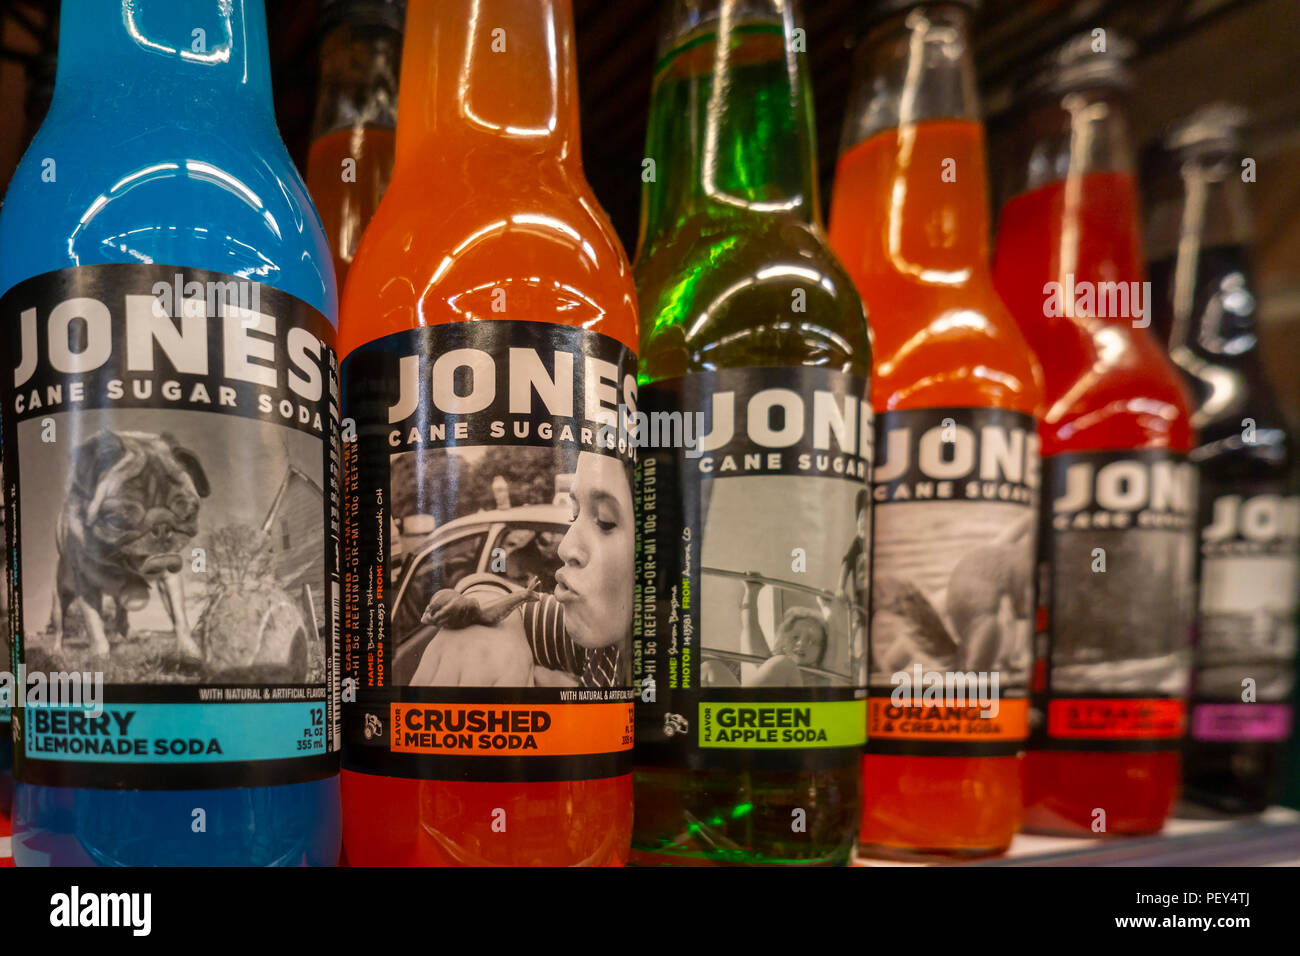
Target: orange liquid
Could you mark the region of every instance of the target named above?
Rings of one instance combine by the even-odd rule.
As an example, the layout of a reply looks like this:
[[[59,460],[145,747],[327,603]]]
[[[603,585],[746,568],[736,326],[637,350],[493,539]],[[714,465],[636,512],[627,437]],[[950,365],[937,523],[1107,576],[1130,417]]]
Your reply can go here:
[[[983,132],[978,122],[942,119],[881,132],[845,151],[838,164],[829,227],[832,246],[853,278],[866,305],[874,337],[873,405],[876,411],[949,407],[992,407],[1036,414],[1041,396],[1041,374],[1031,352],[995,290],[989,273]],[[859,845],[884,853],[930,852],[959,855],[994,854],[1007,848],[1021,821],[1022,757],[934,757],[866,753],[863,759],[864,806]],[[954,170],[957,180],[946,183],[940,176],[945,167]]]
[[[364,231],[379,205],[392,173],[395,148],[395,132],[387,129],[364,127],[355,129],[338,129],[313,142],[309,154],[306,181],[314,203],[320,215],[333,257],[338,288],[342,288]],[[344,160],[355,160],[355,169],[345,171]]]
[[[582,327],[612,337],[635,351],[638,331],[633,282],[626,256],[581,172],[569,4],[545,0],[520,5],[514,0],[411,0],[408,7],[394,179],[361,244],[345,292],[339,331],[340,356],[374,339],[415,328],[462,321],[524,320]],[[556,782],[475,782],[394,778],[342,771],[344,845],[350,865],[621,865],[627,861],[632,831],[632,776]],[[476,37],[468,50],[464,40],[473,6],[474,20],[505,29],[512,55],[492,53],[490,37]],[[557,67],[548,58],[545,21],[553,21],[560,46]],[[496,809],[506,810],[506,832],[491,830]],[[493,311],[497,289],[505,291],[506,312]],[[459,70],[437,70],[439,64],[462,64]]]

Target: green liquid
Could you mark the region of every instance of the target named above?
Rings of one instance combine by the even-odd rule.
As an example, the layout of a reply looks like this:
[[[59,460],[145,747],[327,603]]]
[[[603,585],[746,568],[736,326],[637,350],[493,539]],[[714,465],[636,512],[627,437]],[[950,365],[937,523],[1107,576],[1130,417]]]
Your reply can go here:
[[[869,378],[870,346],[860,302],[852,283],[828,247],[816,213],[811,96],[804,73],[789,58],[782,24],[750,21],[732,29],[724,63],[719,65],[717,28],[687,37],[660,61],[652,99],[646,155],[655,160],[655,181],[645,186],[641,243],[635,268],[641,313],[639,382],[643,385],[708,369],[815,366]],[[838,769],[795,772],[644,767],[637,770],[633,863],[841,865],[849,861],[860,818],[860,770],[857,761]],[[795,810],[804,810],[801,830]]]

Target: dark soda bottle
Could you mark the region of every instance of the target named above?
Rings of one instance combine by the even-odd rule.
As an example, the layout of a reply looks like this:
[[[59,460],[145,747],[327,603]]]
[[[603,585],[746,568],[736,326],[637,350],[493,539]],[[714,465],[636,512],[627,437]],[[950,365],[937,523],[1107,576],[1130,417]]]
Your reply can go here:
[[[1183,772],[1183,794],[1190,801],[1225,813],[1250,813],[1264,810],[1279,792],[1290,730],[1300,562],[1300,500],[1295,493],[1292,437],[1262,364],[1256,324],[1252,224],[1242,164],[1244,111],[1223,104],[1201,108],[1171,128],[1148,165],[1148,245],[1153,296],[1153,327],[1191,390],[1198,443],[1191,456],[1199,471],[1197,646]]]
[[[640,242],[635,268],[641,312],[640,409],[659,422],[694,430],[689,437],[662,435],[641,453],[636,635],[637,763],[633,862],[648,864],[830,864],[847,862],[856,835],[859,798],[857,767],[865,726],[866,477],[870,469],[869,340],[860,299],[826,242],[818,210],[811,96],[794,6],[789,0],[674,0],[666,5],[650,110]]]
[[[391,176],[394,159],[397,95],[405,5],[404,0],[327,0],[322,6],[321,74],[306,179],[333,254],[336,277],[340,293],[365,228],[381,200]]]
[[[11,700],[0,704],[0,840],[10,837],[13,789],[12,766],[12,753]],[[8,585],[0,585],[0,627],[4,628],[0,636],[0,666],[16,674],[16,665],[11,661],[12,643],[9,638],[12,626],[9,615]],[[7,583],[9,563],[7,547],[0,555],[0,574]],[[3,541],[5,509],[0,495],[0,541]],[[3,464],[0,460],[0,488],[3,482]],[[0,860],[10,854],[0,854]]]
[[[1174,369],[1149,331],[1150,308],[1143,275],[1136,188],[1125,115],[1128,43],[1108,33],[1076,37],[1051,57],[1024,94],[1007,174],[1013,181],[1000,215],[994,263],[995,282],[1043,365],[1046,393],[1040,433],[1044,458],[1038,592],[1039,613],[1030,746],[1026,766],[1026,829],[1100,836],[1159,831],[1176,794],[1189,673],[1195,472],[1187,458],[1192,439],[1187,399]]]

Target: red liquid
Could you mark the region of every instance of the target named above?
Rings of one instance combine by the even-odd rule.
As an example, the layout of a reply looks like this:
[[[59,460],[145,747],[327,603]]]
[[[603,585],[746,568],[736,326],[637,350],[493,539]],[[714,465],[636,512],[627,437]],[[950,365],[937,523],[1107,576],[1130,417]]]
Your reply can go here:
[[[1140,282],[1143,278],[1134,181],[1127,173],[1099,172],[1033,189],[1010,200],[1001,212],[994,263],[994,282],[1043,365],[1047,397],[1040,427],[1044,460],[1058,453],[1149,448],[1189,452],[1192,442],[1187,401],[1175,374],[1149,331],[1133,327],[1130,317],[1104,318],[1087,315],[1045,315],[1046,283],[1083,282]],[[1179,780],[1177,741],[1171,741],[1171,750],[1155,753],[1136,753],[1029,750],[1025,771],[1025,828],[1075,834],[1093,834],[1094,810],[1106,809],[1106,834],[1136,834],[1158,832],[1175,799]]]

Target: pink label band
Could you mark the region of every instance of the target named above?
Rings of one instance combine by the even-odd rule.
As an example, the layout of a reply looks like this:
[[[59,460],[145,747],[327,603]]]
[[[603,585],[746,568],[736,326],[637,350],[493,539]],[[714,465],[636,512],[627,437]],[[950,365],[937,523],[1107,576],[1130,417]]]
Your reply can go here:
[[[1291,724],[1291,706],[1287,704],[1265,703],[1233,703],[1229,704],[1202,704],[1194,706],[1192,718],[1192,737],[1199,740],[1214,741],[1283,741],[1289,736]]]

